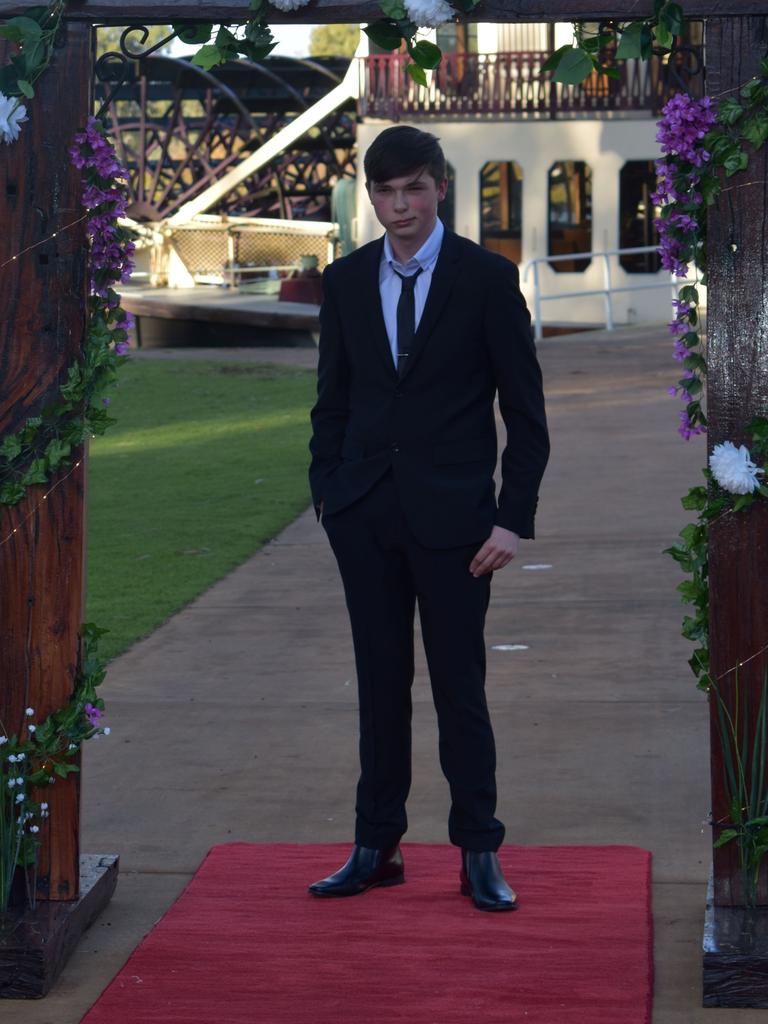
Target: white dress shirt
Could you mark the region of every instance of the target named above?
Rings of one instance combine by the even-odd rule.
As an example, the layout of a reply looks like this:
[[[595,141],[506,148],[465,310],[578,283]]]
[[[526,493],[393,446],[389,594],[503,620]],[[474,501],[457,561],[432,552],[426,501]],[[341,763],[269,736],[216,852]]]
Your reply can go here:
[[[418,327],[427,299],[434,267],[437,261],[444,234],[444,227],[439,217],[432,232],[419,250],[403,265],[395,258],[388,235],[385,234],[380,270],[379,284],[383,316],[395,366],[397,366],[397,307],[401,292],[402,283],[397,273],[409,276],[417,272],[421,267],[421,272],[415,283],[414,289],[415,311],[415,326]]]

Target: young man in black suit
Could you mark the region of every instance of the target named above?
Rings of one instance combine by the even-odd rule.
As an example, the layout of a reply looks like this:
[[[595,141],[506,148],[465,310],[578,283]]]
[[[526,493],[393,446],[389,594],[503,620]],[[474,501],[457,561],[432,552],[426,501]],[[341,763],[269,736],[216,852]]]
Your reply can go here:
[[[505,830],[496,816],[495,746],[484,693],[485,662],[484,625],[492,574],[515,558],[519,537],[532,538],[537,495],[549,450],[540,372],[515,265],[444,228],[436,214],[447,187],[444,155],[434,135],[401,125],[381,132],[365,155],[366,189],[386,235],[326,267],[318,365],[318,396],[312,414],[310,482],[315,505],[338,561],[351,622],[359,692],[361,773],[357,789],[355,846],[345,866],[309,888],[316,896],[346,896],[405,881],[399,842],[407,827],[405,804],[410,785],[411,691],[414,669],[414,612],[417,604],[438,722],[440,763],[451,790],[449,837],[461,850],[461,889],[482,910],[512,910],[516,897],[503,878],[496,854]],[[497,454],[494,400],[497,391],[507,436],[501,459],[502,484],[497,503],[493,476]]]

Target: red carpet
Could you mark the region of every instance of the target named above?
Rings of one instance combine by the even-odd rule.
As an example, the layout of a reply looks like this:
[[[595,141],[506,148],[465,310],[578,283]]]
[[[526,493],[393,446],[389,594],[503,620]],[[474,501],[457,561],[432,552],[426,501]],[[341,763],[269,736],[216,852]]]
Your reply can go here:
[[[181,897],[145,939],[81,1024],[519,1024],[647,1024],[650,1020],[652,974],[649,852],[633,847],[503,847],[499,855],[508,878],[519,893],[520,908],[513,913],[480,913],[458,891],[458,851],[450,846],[404,844],[407,884],[344,900],[316,899],[305,893],[306,884],[333,871],[346,859],[348,845],[233,844],[214,847]]]

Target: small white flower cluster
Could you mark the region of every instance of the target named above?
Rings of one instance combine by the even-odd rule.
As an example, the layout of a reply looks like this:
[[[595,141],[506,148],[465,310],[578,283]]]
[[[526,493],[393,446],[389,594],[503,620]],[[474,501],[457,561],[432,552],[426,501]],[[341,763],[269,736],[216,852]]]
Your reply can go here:
[[[270,0],[270,2],[273,6],[282,11],[288,13],[304,6],[310,1],[308,0]]]
[[[20,776],[15,778],[9,778],[8,783],[8,788],[13,788],[18,785],[19,786],[24,786],[24,777]]]
[[[433,28],[453,19],[456,12],[446,0],[404,0],[409,19],[420,27],[428,27]]]
[[[720,486],[732,493],[742,495],[751,493],[761,486],[758,476],[763,474],[763,469],[757,467],[751,458],[751,452],[743,445],[737,448],[730,440],[716,445],[709,459],[710,469],[715,479]]]
[[[0,92],[0,142],[10,143],[16,140],[20,133],[20,124],[28,119],[26,115],[26,107],[13,97],[8,97]]]

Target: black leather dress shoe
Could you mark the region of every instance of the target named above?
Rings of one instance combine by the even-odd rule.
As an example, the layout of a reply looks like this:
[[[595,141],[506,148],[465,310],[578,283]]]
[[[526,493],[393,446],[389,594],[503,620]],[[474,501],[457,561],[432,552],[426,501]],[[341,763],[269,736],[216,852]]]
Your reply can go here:
[[[476,907],[481,910],[490,911],[504,911],[516,909],[516,895],[504,879],[496,853],[491,851],[478,852],[462,849],[462,865],[460,877],[462,894],[471,897]]]
[[[327,897],[351,896],[361,894],[374,887],[383,887],[401,884],[405,881],[404,874],[403,860],[399,845],[383,850],[372,849],[355,845],[351,855],[342,868],[334,874],[310,885],[308,891],[313,895]]]

